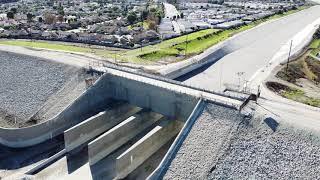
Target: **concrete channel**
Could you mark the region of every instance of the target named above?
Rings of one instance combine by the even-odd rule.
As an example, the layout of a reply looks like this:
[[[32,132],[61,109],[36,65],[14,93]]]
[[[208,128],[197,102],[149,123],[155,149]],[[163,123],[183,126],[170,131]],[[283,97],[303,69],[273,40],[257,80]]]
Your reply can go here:
[[[90,165],[94,165],[96,163],[100,160],[107,156],[115,150],[126,143],[131,139],[156,122],[164,116],[156,113],[150,112],[140,112],[130,117],[116,126],[97,138],[93,141],[88,144],[88,148],[89,160]]]
[[[128,149],[116,159],[116,166],[117,178],[121,179],[127,177],[127,175],[136,169],[140,165],[144,162],[153,154],[157,151],[165,144],[176,135],[177,135],[181,128],[183,124],[182,122],[178,121],[163,120],[163,121],[137,142]]]
[[[68,152],[86,143],[90,140],[94,138],[118,124],[123,120],[128,118],[141,110],[141,108],[135,107],[131,105],[127,104],[120,104],[113,108],[100,113],[77,125],[69,129],[64,132],[65,147]]]

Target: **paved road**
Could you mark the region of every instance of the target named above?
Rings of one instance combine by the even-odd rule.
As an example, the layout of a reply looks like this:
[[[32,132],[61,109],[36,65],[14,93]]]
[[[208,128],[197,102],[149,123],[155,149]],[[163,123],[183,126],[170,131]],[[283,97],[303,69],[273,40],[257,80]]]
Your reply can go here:
[[[173,16],[176,16],[176,18],[179,14],[180,16],[180,14],[174,5],[168,3],[164,3],[165,15],[165,17],[169,18],[173,18]]]
[[[239,79],[238,72],[244,72],[240,79],[240,84],[244,84],[245,80],[249,80],[258,70],[267,65],[272,58],[281,48],[285,44],[296,34],[309,24],[320,18],[320,6],[315,6],[308,9],[283,18],[260,26],[241,34],[229,41],[227,45],[229,53],[217,62],[206,69],[204,68],[198,71],[196,75],[184,81],[188,84],[190,84],[204,88],[215,90],[220,90],[224,89],[224,84],[230,84],[239,85]]]

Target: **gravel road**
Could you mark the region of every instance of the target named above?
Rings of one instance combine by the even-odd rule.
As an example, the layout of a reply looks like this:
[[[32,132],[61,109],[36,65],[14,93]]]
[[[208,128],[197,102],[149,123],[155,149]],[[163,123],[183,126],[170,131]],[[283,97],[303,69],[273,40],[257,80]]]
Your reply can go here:
[[[0,126],[11,126],[16,121],[18,122],[23,121],[29,118],[47,101],[49,97],[59,91],[69,79],[80,69],[78,68],[61,64],[53,63],[37,58],[29,56],[21,55],[0,51],[0,94]]]

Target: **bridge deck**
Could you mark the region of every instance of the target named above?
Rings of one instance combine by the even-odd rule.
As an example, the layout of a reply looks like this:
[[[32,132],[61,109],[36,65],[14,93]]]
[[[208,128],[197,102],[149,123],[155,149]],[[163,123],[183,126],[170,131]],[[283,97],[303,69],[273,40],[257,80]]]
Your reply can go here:
[[[182,84],[173,83],[173,81],[169,79],[161,78],[154,78],[145,76],[142,74],[135,73],[131,73],[127,71],[120,70],[112,68],[102,67],[98,67],[94,69],[104,72],[117,76],[132,80],[138,81],[158,87],[171,90],[172,91],[178,92],[190,95],[198,98],[202,98],[209,101],[223,105],[229,106],[238,110],[243,103],[244,102],[235,97],[231,97],[226,95],[222,95],[211,92],[209,92],[205,90],[201,90],[195,87],[193,87]]]

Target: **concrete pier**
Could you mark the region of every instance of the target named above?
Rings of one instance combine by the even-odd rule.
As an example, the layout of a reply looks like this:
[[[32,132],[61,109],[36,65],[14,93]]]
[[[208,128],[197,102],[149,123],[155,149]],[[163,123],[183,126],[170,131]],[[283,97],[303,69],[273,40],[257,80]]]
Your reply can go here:
[[[100,160],[107,156],[115,150],[126,143],[131,139],[140,133],[145,129],[163,117],[162,115],[152,112],[140,112],[124,121],[108,131],[93,141],[88,144],[88,148],[89,160],[90,165],[94,165],[96,163]]]
[[[117,179],[121,179],[125,177],[139,166],[153,154],[165,144],[172,138],[182,129],[183,123],[179,121],[168,120],[164,120],[157,126],[137,142],[133,145],[127,150],[119,156],[117,157],[116,161],[116,165]]]
[[[69,129],[64,132],[65,147],[68,153],[69,152],[79,146],[86,143],[90,140],[96,137],[106,131],[110,129],[118,124],[122,121],[133,115],[141,110],[141,108],[130,105],[129,104],[121,103],[107,110],[96,115]]]

